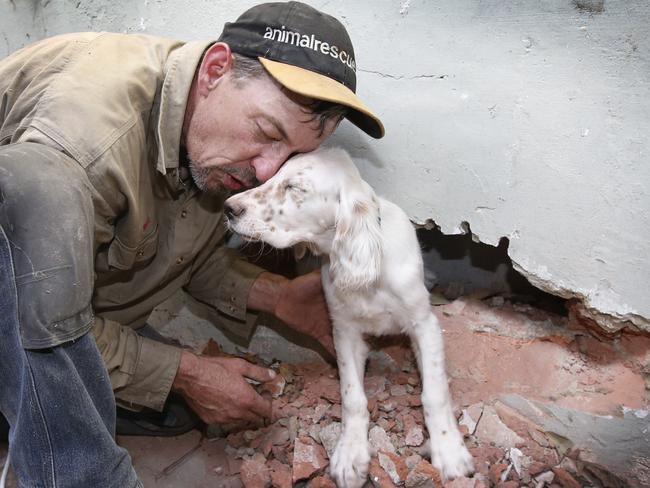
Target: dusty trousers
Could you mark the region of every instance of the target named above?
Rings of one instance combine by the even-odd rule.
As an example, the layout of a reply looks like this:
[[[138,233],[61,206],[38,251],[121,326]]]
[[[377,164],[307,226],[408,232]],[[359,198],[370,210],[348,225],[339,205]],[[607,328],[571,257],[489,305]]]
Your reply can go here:
[[[88,332],[92,326],[93,234],[93,206],[84,172],[75,162],[56,150],[38,144],[15,144],[0,147],[0,335],[0,410],[10,423],[9,446],[12,466],[22,486],[56,488],[91,486],[112,488],[141,486],[134,471],[129,454],[115,443],[115,403],[107,372],[93,338]]]

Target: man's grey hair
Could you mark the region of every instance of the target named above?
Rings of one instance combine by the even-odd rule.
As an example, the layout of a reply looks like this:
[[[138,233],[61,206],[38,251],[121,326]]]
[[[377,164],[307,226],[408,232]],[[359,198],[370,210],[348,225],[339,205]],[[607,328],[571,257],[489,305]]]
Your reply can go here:
[[[315,99],[311,99],[306,103],[298,103],[304,108],[304,112],[309,116],[308,122],[316,121],[321,135],[323,131],[328,120],[334,120],[338,123],[348,112],[348,108],[343,105],[331,102]],[[270,76],[258,59],[247,56],[234,52],[234,64],[232,70],[232,74],[235,80],[245,81],[247,79],[259,78],[263,76]]]

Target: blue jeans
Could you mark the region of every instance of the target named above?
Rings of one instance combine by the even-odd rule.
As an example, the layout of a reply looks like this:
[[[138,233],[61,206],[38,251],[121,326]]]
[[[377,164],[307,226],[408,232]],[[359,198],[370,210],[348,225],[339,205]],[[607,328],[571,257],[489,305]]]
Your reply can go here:
[[[76,290],[71,284],[84,283],[84,275],[91,273],[85,282],[92,286],[92,268],[85,270],[83,264],[93,261],[87,255],[93,248],[79,243],[92,242],[92,228],[89,224],[87,209],[75,209],[82,203],[89,203],[84,192],[69,192],[55,184],[56,192],[42,192],[34,185],[68,176],[63,155],[34,145],[18,145],[20,150],[0,148],[0,410],[10,424],[9,445],[12,466],[22,487],[57,488],[79,487],[108,488],[128,488],[142,486],[133,468],[129,454],[115,443],[115,401],[106,370],[93,338],[88,332],[89,290]],[[77,219],[75,233],[50,231],[57,228],[60,215],[65,216],[64,226]],[[56,251],[45,253],[40,247]],[[22,161],[15,165],[18,155]]]

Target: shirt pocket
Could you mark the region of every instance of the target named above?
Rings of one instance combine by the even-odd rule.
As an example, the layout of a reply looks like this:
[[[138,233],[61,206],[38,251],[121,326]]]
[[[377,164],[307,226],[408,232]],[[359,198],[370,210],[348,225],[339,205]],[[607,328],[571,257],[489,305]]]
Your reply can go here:
[[[158,243],[158,232],[157,226],[148,234],[135,246],[131,246],[121,240],[119,236],[115,236],[108,249],[107,261],[110,268],[125,270],[136,269],[143,266],[154,257],[157,251]]]

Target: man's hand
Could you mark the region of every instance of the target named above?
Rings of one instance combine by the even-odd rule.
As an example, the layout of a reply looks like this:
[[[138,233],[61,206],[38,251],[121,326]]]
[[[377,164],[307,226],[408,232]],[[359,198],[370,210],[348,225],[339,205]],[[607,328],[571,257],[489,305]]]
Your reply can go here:
[[[271,370],[257,366],[242,359],[199,356],[183,349],[180,366],[171,389],[182,394],[192,408],[205,423],[212,424],[230,424],[259,423],[262,419],[271,417],[271,402],[258,394],[245,378],[265,382],[274,378],[276,373]]]
[[[291,280],[268,272],[261,273],[253,285],[249,297],[248,306],[252,309],[271,313],[281,320],[294,330],[315,339],[335,358],[335,352],[332,335],[332,327],[322,287],[320,269]]]
[[[322,286],[320,269],[286,282],[281,288],[274,315],[280,319],[295,330],[317,340],[334,358],[336,354],[332,336],[332,327]]]

